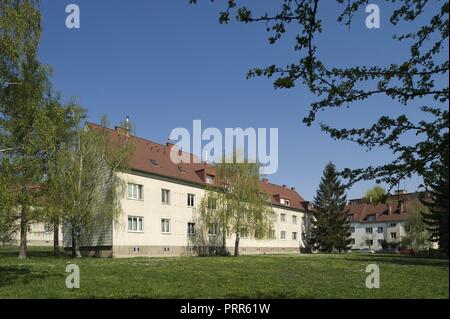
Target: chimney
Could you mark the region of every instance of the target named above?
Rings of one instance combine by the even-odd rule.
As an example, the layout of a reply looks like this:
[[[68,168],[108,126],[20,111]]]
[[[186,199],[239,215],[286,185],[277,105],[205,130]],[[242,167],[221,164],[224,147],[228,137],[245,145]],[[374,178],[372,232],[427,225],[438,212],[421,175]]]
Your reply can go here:
[[[404,203],[402,202],[400,206],[400,213],[403,213],[404,209]]]
[[[267,178],[263,178],[263,182],[265,183],[269,183],[269,179]]]
[[[287,185],[282,185],[283,188],[287,188]]]
[[[129,131],[130,129],[129,117],[127,114],[125,121],[125,129]]]
[[[125,119],[124,127],[118,126],[115,127],[116,132],[120,135],[123,135],[130,136],[130,129],[129,116],[127,115]]]
[[[393,206],[389,205],[389,215],[393,214],[392,213],[392,207]]]
[[[291,190],[294,191],[296,190],[295,187],[291,187]]]

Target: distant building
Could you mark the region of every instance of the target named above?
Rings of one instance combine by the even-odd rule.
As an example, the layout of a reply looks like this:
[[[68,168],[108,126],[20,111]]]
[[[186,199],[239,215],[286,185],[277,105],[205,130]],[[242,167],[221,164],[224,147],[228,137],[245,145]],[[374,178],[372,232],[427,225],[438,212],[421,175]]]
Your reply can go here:
[[[368,203],[365,199],[358,199],[350,200],[347,208],[348,212],[347,216],[351,227],[352,249],[359,249],[366,248],[381,249],[384,241],[390,244],[398,244],[405,235],[409,217],[411,213],[420,203],[420,193],[407,193],[404,191],[397,191],[395,195],[390,195],[385,203],[377,204]]]

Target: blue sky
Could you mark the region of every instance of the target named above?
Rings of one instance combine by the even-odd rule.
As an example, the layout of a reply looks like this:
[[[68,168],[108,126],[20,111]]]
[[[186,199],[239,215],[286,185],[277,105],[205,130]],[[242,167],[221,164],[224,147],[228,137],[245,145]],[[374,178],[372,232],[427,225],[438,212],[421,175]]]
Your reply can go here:
[[[339,169],[347,167],[355,168],[378,164],[393,159],[387,150],[366,151],[358,146],[350,143],[334,141],[319,130],[318,123],[326,122],[338,127],[358,127],[370,124],[383,114],[396,115],[405,113],[416,119],[420,118],[417,105],[403,106],[383,97],[378,97],[346,109],[322,112],[313,127],[306,127],[301,120],[307,113],[309,103],[315,99],[301,84],[291,90],[274,90],[270,80],[260,78],[248,80],[244,76],[250,67],[295,62],[292,38],[287,37],[275,46],[269,45],[264,25],[218,24],[218,12],[224,8],[224,1],[215,4],[205,0],[194,6],[188,4],[188,0],[167,1],[161,0],[71,0],[42,0],[43,26],[44,30],[40,49],[42,62],[52,65],[55,90],[60,91],[65,101],[74,96],[83,107],[88,109],[90,121],[98,122],[101,115],[106,114],[113,126],[129,115],[136,128],[137,135],[164,144],[173,128],[180,127],[192,128],[193,119],[201,119],[204,127],[216,127],[222,130],[227,127],[279,128],[279,168],[277,173],[268,177],[272,182],[295,187],[308,201],[313,199],[325,165],[332,160]],[[362,11],[357,14],[350,30],[336,23],[337,4],[329,4],[323,10],[324,34],[318,38],[319,53],[324,60],[337,66],[385,64],[402,61],[408,48],[392,40],[393,31],[387,20],[387,9],[381,1],[381,29],[366,29],[364,22],[366,14]],[[78,4],[81,11],[81,29],[71,31],[65,27],[65,7],[70,3]],[[347,192],[350,198],[360,197],[375,182],[360,182]],[[401,187],[413,192],[421,182],[419,178],[403,181]],[[276,2],[254,1],[262,10]]]

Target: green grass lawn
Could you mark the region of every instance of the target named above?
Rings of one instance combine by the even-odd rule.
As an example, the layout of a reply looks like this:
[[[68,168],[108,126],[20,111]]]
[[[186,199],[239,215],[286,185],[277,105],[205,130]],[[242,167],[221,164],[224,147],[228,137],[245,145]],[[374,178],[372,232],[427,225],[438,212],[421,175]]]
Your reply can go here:
[[[75,260],[64,257],[55,258],[50,256],[50,249],[40,248],[31,248],[29,259],[22,261],[17,258],[17,248],[0,247],[0,298],[449,298],[448,260],[420,259],[402,256],[346,254],[342,255],[279,255],[228,257],[143,258],[125,259],[98,259],[90,258]],[[70,290],[65,287],[66,265],[76,263],[80,267],[81,289]],[[365,288],[366,266],[374,262],[380,266],[381,289],[369,289]]]

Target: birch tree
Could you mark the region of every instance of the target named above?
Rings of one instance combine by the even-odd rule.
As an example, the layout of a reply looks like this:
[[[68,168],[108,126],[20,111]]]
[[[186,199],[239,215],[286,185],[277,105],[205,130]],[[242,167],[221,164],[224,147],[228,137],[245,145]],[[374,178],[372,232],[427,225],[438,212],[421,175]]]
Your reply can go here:
[[[73,141],[63,145],[57,157],[56,165],[51,168],[52,176],[49,187],[52,196],[55,209],[61,211],[63,215],[62,219],[64,226],[70,230],[72,242],[72,257],[82,257],[80,246],[80,242],[85,234],[89,233],[89,228],[95,219],[101,218],[111,222],[122,213],[120,201],[125,191],[124,181],[119,177],[118,173],[126,170],[129,157],[132,151],[132,145],[127,142],[129,138],[126,134],[114,140],[106,128],[93,131],[82,124],[85,117],[85,111],[78,107],[73,107],[72,111],[73,131]],[[101,122],[106,127],[106,120]]]
[[[221,231],[223,250],[226,251],[226,238],[231,235],[235,235],[234,250],[234,255],[238,257],[240,241],[243,235],[257,239],[273,238],[274,233],[273,228],[275,220],[275,214],[271,206],[271,194],[264,194],[261,188],[259,169],[259,165],[248,161],[241,163],[237,163],[236,158],[238,158],[235,153],[232,158],[216,165],[217,180],[216,187],[207,190],[206,194],[200,206],[200,211],[204,220],[219,225]]]

